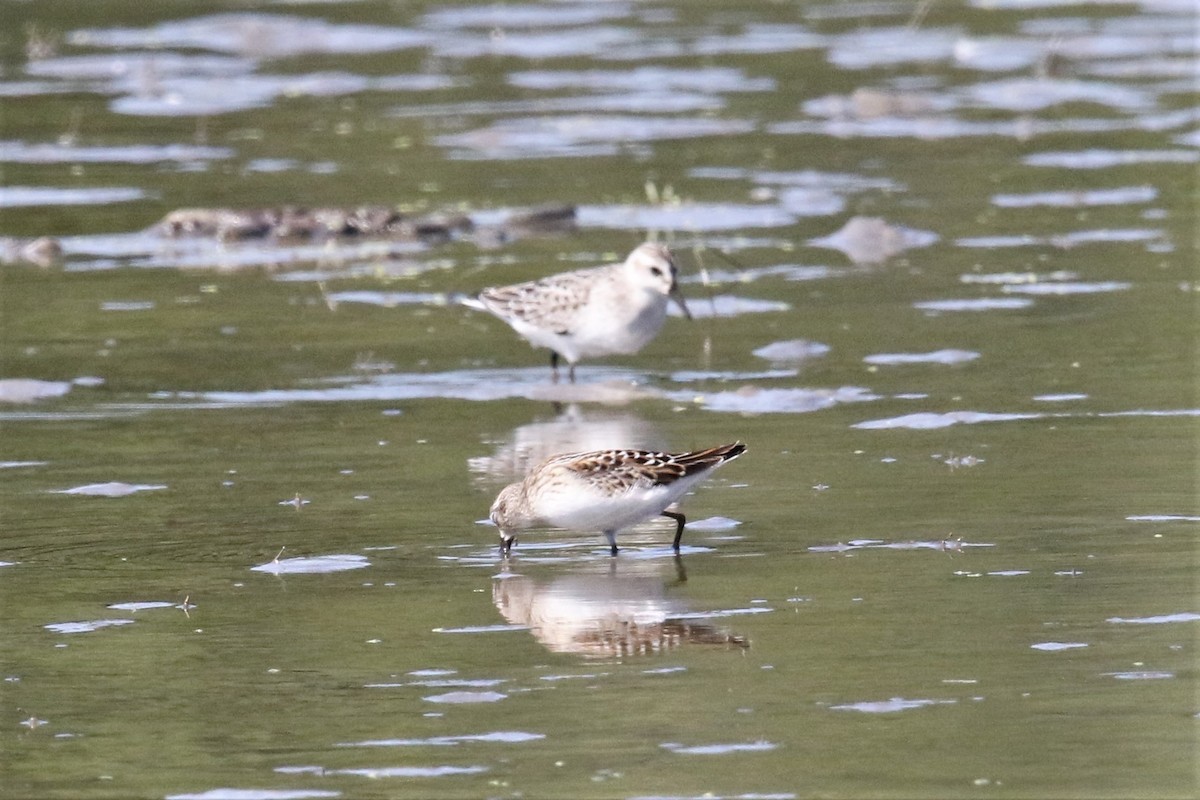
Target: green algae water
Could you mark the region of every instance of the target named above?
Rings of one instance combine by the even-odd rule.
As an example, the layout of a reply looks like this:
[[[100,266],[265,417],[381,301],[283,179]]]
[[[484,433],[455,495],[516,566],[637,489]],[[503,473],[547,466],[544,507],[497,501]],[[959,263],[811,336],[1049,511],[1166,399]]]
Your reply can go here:
[[[0,674],[0,797],[274,800],[326,798],[1192,797],[1196,792],[1197,469],[1195,188],[1198,140],[1191,9],[1180,7],[750,3],[169,5],[8,3],[4,39],[0,299]],[[687,497],[682,555],[674,558],[668,520],[628,531],[614,560],[600,534],[548,531],[525,535],[506,561],[485,516],[496,491],[546,454],[603,447],[696,448],[740,439],[749,451]],[[581,363],[576,384],[551,383],[547,360],[497,320],[458,305],[460,294],[620,258],[649,237],[674,247],[693,320],[674,317],[640,354]],[[353,208],[378,204],[472,223],[442,239],[169,237],[155,224],[175,209]],[[544,232],[506,223],[527,209],[571,205],[573,225]]]

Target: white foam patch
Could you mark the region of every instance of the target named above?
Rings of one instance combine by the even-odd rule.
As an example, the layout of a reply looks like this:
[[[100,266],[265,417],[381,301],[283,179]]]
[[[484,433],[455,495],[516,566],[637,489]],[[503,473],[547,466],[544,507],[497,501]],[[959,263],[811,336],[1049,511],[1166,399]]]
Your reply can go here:
[[[289,558],[276,560],[252,567],[251,571],[261,572],[275,575],[290,574],[312,574],[331,573],[364,568],[371,565],[365,556],[354,554],[332,554],[322,556]]]
[[[473,688],[483,688],[497,686],[506,682],[506,679],[494,678],[467,679],[463,678],[432,678],[412,681],[404,685],[432,688],[466,687]]]
[[[165,608],[173,608],[176,604],[164,601],[139,601],[135,602],[125,602],[112,604],[106,607],[115,610],[123,610],[135,612],[145,610]]]
[[[494,624],[496,625],[466,626],[448,628],[442,627],[433,628],[431,632],[440,633],[464,633],[469,634],[519,631],[528,630],[528,626],[507,624]],[[530,549],[532,545],[526,545],[525,548]]]
[[[1000,194],[992,196],[992,204],[1005,208],[1025,208],[1046,206],[1060,208],[1068,208],[1146,203],[1154,201],[1158,195],[1157,188],[1150,186],[1135,186],[1096,190],[1057,191],[1021,194]]]
[[[451,159],[508,160],[617,154],[633,143],[748,133],[756,127],[750,120],[717,119],[703,116],[677,117],[596,113],[503,118],[483,128],[437,136],[433,140],[436,145],[447,148]],[[583,205],[577,209],[577,224],[584,227],[696,230],[725,229],[747,227],[777,227],[794,224],[794,217],[775,206],[742,206],[711,204],[691,204],[679,207],[653,206],[600,207]]]
[[[98,620],[55,623],[47,624],[42,627],[56,633],[69,634],[93,632],[104,628],[132,624],[136,621],[130,619],[104,619]]]
[[[833,64],[844,69],[867,69],[907,64],[930,64],[951,59],[961,32],[953,28],[876,27],[856,29],[836,37],[830,43],[827,58]]]
[[[1127,150],[1091,149],[1082,151],[1064,151],[1037,153],[1027,156],[1022,160],[1026,165],[1042,167],[1056,167],[1074,169],[1101,169],[1120,166],[1172,163],[1193,164],[1200,160],[1200,152],[1192,150]]]
[[[144,144],[121,146],[87,146],[56,143],[34,143],[9,140],[0,142],[0,161],[33,164],[115,163],[132,164],[152,164],[164,162],[176,162],[183,163],[232,158],[236,154],[232,148],[173,144],[160,145]],[[171,56],[161,50],[148,55],[146,68],[158,70]],[[32,72],[45,65],[62,61],[62,59],[46,59],[41,61],[26,63],[25,69]],[[138,58],[133,54],[126,53],[116,67],[121,70],[131,65],[130,61]],[[91,75],[83,75],[84,80]]]
[[[1059,281],[1074,280],[1079,277],[1077,273],[1065,270],[1060,270],[1048,273],[1024,272],[982,273],[967,273],[960,276],[960,282],[968,284],[1026,284],[1047,281]]]
[[[688,755],[720,755],[747,752],[764,752],[777,749],[778,745],[767,740],[747,743],[723,743],[687,746],[677,743],[664,743],[659,746],[674,753]]]
[[[1067,402],[1087,399],[1089,395],[1082,393],[1057,393],[1053,394],[1035,395],[1032,399],[1039,402]]]
[[[1119,680],[1152,680],[1171,679],[1175,678],[1175,673],[1167,671],[1158,671],[1147,670],[1143,671],[1133,671],[1101,673]]]
[[[500,692],[480,692],[458,691],[426,696],[421,698],[427,702],[442,704],[476,704],[497,702],[507,699],[508,695]]]
[[[721,516],[714,516],[700,520],[688,522],[686,528],[690,531],[725,531],[734,529],[742,524],[741,521]]]
[[[327,297],[328,301],[336,303],[356,303],[372,305],[388,308],[393,308],[406,305],[445,306],[450,304],[449,296],[440,293],[402,292],[390,292],[366,290],[348,290],[339,292],[330,293]]]
[[[832,350],[830,346],[822,343],[803,339],[795,339],[775,342],[752,351],[753,355],[776,363],[801,361],[827,355]]]
[[[106,312],[128,312],[152,310],[157,307],[155,301],[103,301],[100,306],[100,310]]]
[[[1087,643],[1077,642],[1043,642],[1030,645],[1031,649],[1053,652],[1085,648],[1089,646]]]
[[[942,413],[922,412],[890,418],[860,422],[850,426],[859,429],[906,429],[927,430],[944,428],[959,424],[971,424],[1039,419],[1046,415],[1035,413],[996,413],[969,411],[956,411]]]
[[[1113,617],[1106,620],[1107,622],[1117,624],[1167,624],[1171,623],[1196,621],[1200,620],[1200,614],[1189,612],[1182,612],[1178,613],[1138,618],[1131,618]]]
[[[432,778],[483,773],[490,769],[485,766],[458,766],[443,765],[439,766],[420,766],[332,769],[321,766],[283,766],[275,768],[275,772],[281,774],[309,774],[323,776],[348,775],[373,779],[388,778]]]
[[[1179,521],[1200,522],[1200,516],[1161,514],[1153,514],[1151,515],[1141,515],[1127,516],[1126,519],[1130,521],[1143,521],[1158,522]]]
[[[425,13],[421,19],[423,27],[447,29],[464,29],[479,28],[489,32],[495,29],[572,26],[593,24],[609,19],[620,19],[629,12],[623,3],[610,4],[574,4],[565,6],[527,5],[488,5],[436,8]],[[530,83],[511,81],[516,85],[526,85],[530,88],[560,88],[564,85],[575,85],[565,76],[578,75],[585,76],[589,73],[539,73],[516,73],[522,75],[545,76],[546,82],[534,80]],[[609,85],[602,80],[596,88]],[[658,76],[658,71],[650,71],[650,75]],[[557,82],[553,76],[563,76]]]
[[[342,796],[340,791],[304,789],[258,789],[216,788],[197,793],[185,793],[166,796],[165,800],[314,800],[318,798],[336,798]]]
[[[404,738],[368,740],[353,742],[337,743],[336,747],[402,747],[425,746],[456,746],[464,742],[509,743],[521,743],[546,739],[545,734],[516,731],[496,731],[482,734],[451,735],[422,738]]]
[[[735,391],[720,392],[697,396],[693,393],[679,392],[671,394],[672,399],[682,402],[699,402],[705,410],[720,412],[753,413],[804,413],[833,407],[840,404],[873,401],[881,398],[863,387],[844,387],[837,389],[775,389],[747,386]]]
[[[908,699],[897,697],[882,701],[867,701],[829,706],[833,710],[844,710],[875,714],[886,713],[893,713],[938,705],[947,705],[957,703],[951,699]]]
[[[917,550],[955,551],[968,548],[981,547],[995,547],[993,543],[975,543],[956,540],[911,540],[890,542],[885,540],[869,539],[855,539],[847,542],[825,545],[814,545],[807,547],[810,552],[845,552],[862,549]]]
[[[1014,112],[1032,112],[1067,103],[1084,102],[1102,105],[1115,109],[1131,111],[1150,111],[1155,103],[1154,95],[1146,91],[1107,82],[1051,78],[1044,75],[1030,78],[1019,77],[974,84],[966,89],[965,94],[978,105]]]
[[[167,485],[155,484],[132,484],[121,482],[108,482],[106,483],[90,484],[63,490],[55,490],[51,493],[74,495],[113,497],[121,497],[145,491],[154,491],[167,489]]]
[[[875,354],[864,357],[863,361],[870,364],[881,365],[897,365],[930,363],[935,364],[951,365],[969,362],[980,357],[978,352],[955,349],[943,349],[925,353],[891,353]]]
[[[435,34],[390,26],[330,23],[322,20],[277,14],[253,13],[226,13],[173,20],[142,28],[123,27],[82,29],[71,32],[68,39],[71,44],[86,48],[110,48],[118,50],[149,50],[194,49],[249,56],[259,59],[284,58],[312,53],[343,54],[381,53],[429,45],[434,42]],[[254,36],[247,36],[246,31],[254,31]]]
[[[1130,289],[1133,285],[1129,282],[1117,281],[1100,282],[1044,282],[1021,285],[1006,285],[1001,287],[1001,291],[1007,294],[1058,295],[1089,294],[1123,291]]]
[[[61,397],[69,392],[72,387],[72,383],[68,381],[48,381],[26,378],[6,378],[0,380],[0,402],[15,403],[30,403],[38,400]]]
[[[792,378],[798,375],[798,369],[777,369],[754,372],[722,371],[707,371],[691,370],[675,372],[670,375],[671,381],[678,383],[687,383],[707,381],[717,381],[721,382],[767,380]]]
[[[143,189],[124,187],[103,187],[81,188],[39,187],[9,186],[0,188],[0,208],[8,208],[42,206],[98,205],[127,202],[144,199],[148,196]]]
[[[726,295],[717,295],[710,298],[690,301],[689,308],[693,319],[716,318],[727,318],[747,314],[781,312],[790,310],[791,306],[786,302]],[[672,317],[683,317],[682,312],[672,304],[667,311]]]
[[[1033,300],[1026,298],[1003,297],[1005,298],[986,298],[950,299],[914,302],[913,306],[920,310],[930,312],[966,312],[1000,310],[1011,310],[1027,308],[1033,305]]]
[[[328,380],[331,385],[314,388],[275,389],[247,392],[184,392],[164,393],[159,399],[221,407],[272,405],[300,402],[331,402],[394,401],[422,398],[444,398],[485,401],[518,397],[564,403],[585,402],[622,403],[655,395],[654,391],[642,385],[643,379],[637,372],[607,367],[585,367],[581,372],[590,376],[587,382],[552,384],[549,379],[549,370],[544,366],[512,369],[484,369],[426,373],[397,373],[373,376],[367,380],[358,375]]]
[[[795,224],[798,215],[774,205],[759,205],[724,203],[689,203],[678,205],[578,206],[576,219],[578,226],[586,228],[598,228],[700,231],[740,230],[746,228],[777,228]]]

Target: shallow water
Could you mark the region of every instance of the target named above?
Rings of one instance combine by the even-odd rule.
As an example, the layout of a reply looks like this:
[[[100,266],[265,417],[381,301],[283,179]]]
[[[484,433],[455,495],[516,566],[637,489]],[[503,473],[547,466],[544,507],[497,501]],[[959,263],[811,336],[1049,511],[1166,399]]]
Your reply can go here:
[[[987,3],[526,3],[503,5],[304,3],[240,5],[8,4],[0,85],[7,123],[0,153],[0,399],[0,606],[6,611],[0,796],[279,800],[315,797],[1184,797],[1196,794],[1197,468],[1195,183],[1200,141],[1192,4]],[[599,534],[531,532],[502,563],[486,511],[497,490],[549,453],[603,447],[691,448],[741,439],[750,450],[690,496],[680,559],[665,520],[624,533],[616,560]],[[458,305],[461,294],[621,257],[648,236],[675,246],[693,321],[675,316],[639,355],[582,363],[576,384],[551,383],[547,361],[494,319]],[[177,208],[381,205],[469,216],[474,230],[445,240],[167,238],[155,223]],[[522,208],[574,204],[574,231],[525,231],[506,225]]]

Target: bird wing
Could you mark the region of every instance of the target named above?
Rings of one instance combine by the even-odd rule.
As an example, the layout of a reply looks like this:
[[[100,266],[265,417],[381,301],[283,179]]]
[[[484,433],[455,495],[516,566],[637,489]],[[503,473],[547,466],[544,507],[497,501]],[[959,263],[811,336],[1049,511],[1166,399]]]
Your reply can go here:
[[[624,492],[639,486],[644,487],[669,484],[687,474],[686,468],[667,453],[632,450],[609,450],[578,454],[563,463],[564,467],[611,490]]]
[[[745,444],[737,443],[696,451],[674,454],[662,452],[625,449],[568,454],[554,458],[562,467],[612,489],[626,491],[636,486],[665,486],[689,475],[705,471],[741,455],[745,450]]]
[[[580,270],[551,276],[539,280],[507,286],[484,288],[477,299],[490,312],[505,320],[520,320],[530,325],[564,335],[570,334],[570,322],[579,309],[587,303],[595,279],[587,275],[593,270]]]

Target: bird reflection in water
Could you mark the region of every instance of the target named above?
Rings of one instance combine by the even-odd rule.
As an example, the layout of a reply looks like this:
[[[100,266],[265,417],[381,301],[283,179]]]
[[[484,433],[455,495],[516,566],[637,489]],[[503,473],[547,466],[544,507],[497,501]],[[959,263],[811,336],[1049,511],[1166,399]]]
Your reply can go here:
[[[575,403],[565,407],[556,407],[557,416],[552,419],[532,422],[515,428],[506,443],[498,444],[493,455],[468,458],[468,470],[486,481],[504,483],[524,476],[531,467],[554,455],[569,452],[581,452],[601,449],[620,448],[662,450],[667,446],[665,440],[654,425],[632,414],[618,414],[594,411],[584,412]]]
[[[493,584],[493,603],[507,622],[528,627],[538,641],[550,651],[602,658],[622,658],[664,653],[686,643],[744,649],[750,645],[744,637],[718,628],[688,609],[683,601],[668,596],[667,584],[660,576],[618,575],[615,561],[606,573],[568,575],[545,579],[510,573],[498,575]],[[686,581],[682,560],[675,558],[677,583]]]

